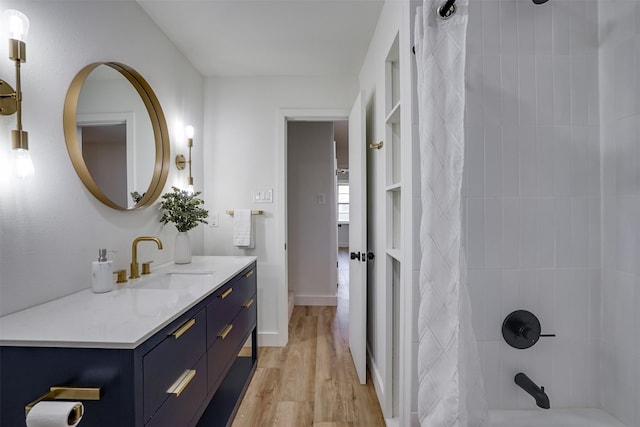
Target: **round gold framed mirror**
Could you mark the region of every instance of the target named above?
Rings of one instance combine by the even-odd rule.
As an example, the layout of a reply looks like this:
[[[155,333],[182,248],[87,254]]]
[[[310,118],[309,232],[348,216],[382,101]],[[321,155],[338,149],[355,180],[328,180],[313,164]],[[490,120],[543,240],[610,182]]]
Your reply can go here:
[[[114,62],[98,62],[87,65],[76,75],[69,87],[65,100],[63,120],[66,146],[73,165],[78,175],[91,194],[107,206],[119,210],[135,210],[151,205],[161,194],[168,176],[170,161],[170,145],[167,124],[159,102],[151,87],[137,71],[125,64]]]

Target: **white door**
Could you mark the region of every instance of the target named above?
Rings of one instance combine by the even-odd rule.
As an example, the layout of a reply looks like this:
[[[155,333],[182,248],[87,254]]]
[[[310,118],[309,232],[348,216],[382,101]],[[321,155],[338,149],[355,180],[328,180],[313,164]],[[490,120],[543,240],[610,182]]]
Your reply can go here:
[[[366,180],[366,139],[364,95],[362,91],[357,98],[349,116],[349,168],[350,202],[349,249],[350,254],[349,275],[349,345],[360,383],[366,385],[366,336],[367,264],[366,259],[367,255]]]

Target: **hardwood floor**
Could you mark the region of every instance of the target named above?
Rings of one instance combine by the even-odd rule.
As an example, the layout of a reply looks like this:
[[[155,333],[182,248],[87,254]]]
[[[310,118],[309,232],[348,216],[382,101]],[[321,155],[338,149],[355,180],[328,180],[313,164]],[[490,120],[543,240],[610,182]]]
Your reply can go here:
[[[326,307],[295,306],[289,323],[289,344],[285,347],[263,347],[259,349],[258,367],[232,425],[236,427],[288,426],[295,427],[367,427],[386,426],[371,380],[365,385],[359,384],[348,346],[348,252],[341,249],[339,264],[338,307]]]

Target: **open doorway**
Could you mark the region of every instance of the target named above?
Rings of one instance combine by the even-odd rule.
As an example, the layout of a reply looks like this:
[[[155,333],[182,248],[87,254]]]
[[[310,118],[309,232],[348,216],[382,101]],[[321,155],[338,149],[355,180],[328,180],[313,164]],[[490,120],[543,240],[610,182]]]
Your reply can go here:
[[[282,213],[280,222],[282,242],[283,285],[277,291],[277,299],[283,303],[277,310],[278,324],[283,326],[282,331],[274,342],[287,344],[289,333],[289,323],[287,305],[287,299],[289,288],[289,266],[293,264],[290,257],[292,253],[289,235],[289,186],[291,182],[288,175],[288,153],[290,146],[288,127],[289,123],[297,121],[309,121],[348,120],[349,155],[350,211],[349,255],[349,279],[348,346],[360,384],[366,384],[367,356],[366,344],[367,330],[367,207],[367,169],[366,165],[367,121],[366,105],[364,101],[364,92],[360,92],[350,110],[327,110],[281,109],[278,114],[278,126],[277,167],[278,171],[277,192],[283,196],[279,198],[277,209]],[[333,271],[337,272],[337,240],[335,245],[327,247],[334,250]],[[337,282],[333,280],[333,291],[335,296]],[[337,239],[337,232],[329,233]],[[329,226],[335,226],[335,218]]]
[[[337,232],[338,252],[338,313],[348,319],[349,289],[349,236],[350,204],[349,167],[349,149],[348,128],[349,124],[348,120],[334,121],[334,135],[336,158]]]
[[[287,122],[287,208],[289,316],[294,305],[319,306],[334,306],[338,304],[339,270],[340,266],[339,247],[348,248],[348,169],[348,124],[347,120],[331,121],[315,121],[293,120]],[[347,280],[342,282],[348,293],[348,256],[346,262]]]
[[[349,219],[350,207],[349,168],[349,157],[348,120],[343,120],[334,122],[334,136],[336,156],[336,169],[337,201],[338,213],[337,217],[338,235],[338,248],[349,248]]]
[[[129,202],[127,158],[127,122],[120,123],[78,124],[78,140],[81,145],[82,156],[91,176],[103,193],[111,200],[121,206],[129,206]]]

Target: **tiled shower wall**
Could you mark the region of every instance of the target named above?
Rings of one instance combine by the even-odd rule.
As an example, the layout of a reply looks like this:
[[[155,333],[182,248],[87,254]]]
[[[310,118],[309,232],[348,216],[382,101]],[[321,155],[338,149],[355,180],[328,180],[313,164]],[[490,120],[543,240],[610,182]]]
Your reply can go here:
[[[553,0],[538,6],[530,0],[470,0],[467,42],[466,156],[464,188],[464,231],[474,321],[490,408],[535,408],[535,401],[513,383],[515,373],[524,372],[536,383],[544,386],[554,407],[599,406],[598,377],[601,310],[601,267],[600,138],[598,84],[598,6],[594,0]],[[509,347],[502,338],[501,327],[504,317],[518,308],[532,311],[541,321],[543,333],[556,333],[556,338],[543,338],[531,349],[519,350]]]
[[[600,77],[602,140],[603,242],[602,321],[600,396],[603,407],[615,415],[629,426],[640,426],[640,62],[640,2],[630,0],[599,2],[600,40]]]

